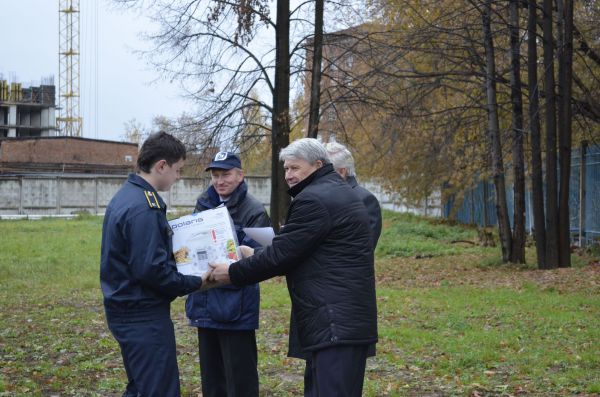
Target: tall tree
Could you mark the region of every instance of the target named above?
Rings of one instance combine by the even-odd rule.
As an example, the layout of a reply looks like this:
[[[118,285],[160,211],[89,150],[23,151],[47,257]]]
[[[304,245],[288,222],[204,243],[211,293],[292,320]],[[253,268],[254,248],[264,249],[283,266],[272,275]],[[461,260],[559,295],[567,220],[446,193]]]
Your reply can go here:
[[[237,145],[239,148],[246,175],[263,176],[269,176],[271,171],[271,134],[267,133],[270,129],[264,125],[270,122],[270,119],[264,110],[257,107],[253,106],[248,108],[243,111],[246,126],[242,134],[238,139]]]
[[[513,184],[514,200],[512,244],[511,255],[511,262],[516,263],[525,263],[525,176],[524,167],[523,134],[524,130],[523,121],[523,114],[522,87],[520,71],[520,46],[519,23],[519,4],[520,0],[509,0],[509,22],[511,57],[511,67],[510,78],[512,113],[512,156],[514,180]]]
[[[172,80],[178,80],[189,97],[197,103],[196,122],[201,128],[195,129],[198,150],[237,149],[248,122],[244,112],[253,107],[262,109],[270,115],[270,126],[262,125],[271,136],[271,171],[272,175],[271,216],[275,229],[283,222],[289,199],[282,169],[278,156],[280,149],[289,143],[290,122],[289,116],[290,66],[290,15],[289,0],[277,0],[276,22],[271,18],[267,0],[246,0],[240,3],[232,3],[225,0],[159,0],[148,2],[141,0],[114,0],[115,2],[138,7],[153,18],[158,30],[146,36],[156,46],[146,52],[147,58],[154,66]],[[273,38],[269,33],[269,28],[275,28],[273,47],[261,45],[265,41]],[[257,93],[267,98],[261,100]]]
[[[528,5],[528,69],[529,115],[531,150],[531,171],[532,203],[534,230],[538,269],[546,269],[546,234],[544,204],[543,179],[540,126],[539,87],[537,69],[538,65],[537,46],[537,7],[536,0],[529,0]]]
[[[121,140],[127,142],[134,143],[140,146],[142,142],[148,134],[143,125],[134,118],[124,123],[124,132],[121,136]]]
[[[496,208],[503,261],[508,262],[511,257],[512,239],[506,197],[506,189],[501,140],[499,125],[496,82],[496,73],[494,49],[493,35],[491,27],[492,11],[492,0],[486,0],[483,6],[482,17],[484,45],[486,57],[485,59],[486,71],[485,86],[487,102],[488,126],[488,133],[491,147],[492,165],[492,170],[496,194]]]
[[[570,238],[570,219],[569,192],[571,173],[572,122],[572,83],[573,61],[573,0],[557,0],[558,10],[559,30],[558,35],[559,93],[558,121],[560,166],[559,221],[559,267],[571,267]]]
[[[347,139],[358,152],[357,160],[376,164],[368,169],[372,175],[384,174],[387,182],[404,197],[418,198],[428,193],[421,175],[428,175],[428,180],[436,179],[438,186],[447,181],[445,192],[461,194],[475,179],[485,177],[489,169],[481,161],[480,141],[474,140],[473,132],[481,128],[481,104],[485,101],[473,88],[483,81],[485,60],[480,36],[481,26],[478,21],[475,29],[474,9],[479,9],[484,0],[429,2],[418,0],[379,0],[385,5],[377,10],[391,33],[386,52],[378,55],[370,65],[374,74],[364,73],[359,82],[353,82],[353,87],[361,87],[363,77],[376,81],[375,87],[385,87],[381,93],[389,99],[384,106],[370,107],[370,114],[357,110],[358,104],[348,113],[336,112],[346,130],[343,139]],[[581,23],[581,32],[574,30],[577,43],[573,60],[573,121],[578,128],[573,130],[574,136],[598,136],[599,105],[595,93],[599,90],[597,37],[599,30],[596,23],[600,9],[597,2],[577,2],[573,18]],[[533,28],[528,36],[531,50],[536,51],[528,60],[528,71],[534,73],[523,98],[530,111],[522,120],[532,130],[531,151],[533,206],[536,238],[546,247],[556,247],[558,240],[555,233],[554,243],[545,244],[544,194],[541,183],[543,142],[539,142],[539,131],[547,126],[543,116],[556,119],[558,109],[550,110],[550,106],[539,108],[539,93],[543,100],[550,99],[556,88],[554,84],[544,90],[538,87],[537,75],[548,77],[544,72],[549,70],[537,58],[536,40],[541,48],[542,42]],[[509,78],[514,70],[509,65],[509,35],[494,36],[499,129],[504,140],[510,130],[512,108],[517,102],[510,99],[511,88]],[[503,7],[510,2],[495,1],[492,8],[494,28],[505,30]],[[533,11],[540,5],[533,2],[530,15],[542,23],[543,17]],[[504,161],[516,161],[518,155],[509,156],[505,153]],[[545,40],[556,48],[556,35]],[[545,254],[539,253],[538,258],[545,267]],[[376,153],[381,155],[381,161],[371,161]],[[555,156],[553,171],[555,182],[557,169]],[[336,109],[341,109],[341,101],[335,98]],[[565,221],[560,231],[569,231]],[[355,117],[355,122],[348,122],[347,115]],[[553,55],[554,62],[565,57]],[[555,211],[554,230],[558,230]],[[378,79],[373,76],[378,73],[385,77]],[[386,172],[390,169],[400,170],[394,173]],[[445,163],[447,167],[439,167],[439,162]],[[424,163],[435,171],[429,172]],[[516,192],[517,208],[520,200]],[[553,208],[557,208],[556,194]],[[370,105],[376,102],[364,101]]]
[[[290,61],[289,42],[290,20],[290,5],[289,0],[277,0],[277,10],[275,58],[275,87],[273,95],[272,147],[271,154],[272,158],[271,181],[271,203],[270,214],[275,230],[278,231],[280,226],[285,222],[284,218],[289,202],[289,197],[286,192],[287,188],[285,180],[285,174],[279,160],[279,153],[281,149],[289,144],[290,125],[289,116]]]
[[[545,115],[546,168],[546,256],[547,266],[551,268],[557,267],[559,258],[558,221],[558,207],[557,196],[558,192],[557,183],[557,157],[556,153],[557,141],[556,116],[556,101],[554,67],[553,11],[553,4],[552,0],[543,0],[543,47]]]
[[[320,112],[321,80],[323,35],[324,0],[315,0],[315,8],[314,37],[312,43],[312,51],[313,49],[311,76],[310,100],[309,119],[307,137],[317,138],[318,132]]]

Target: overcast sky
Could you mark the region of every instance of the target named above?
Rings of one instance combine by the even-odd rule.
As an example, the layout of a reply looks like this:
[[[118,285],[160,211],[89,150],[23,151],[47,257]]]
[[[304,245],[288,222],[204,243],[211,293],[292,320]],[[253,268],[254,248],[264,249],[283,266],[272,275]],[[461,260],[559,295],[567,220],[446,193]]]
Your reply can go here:
[[[157,115],[173,117],[193,110],[193,105],[178,97],[178,86],[164,81],[154,83],[159,75],[133,52],[148,45],[139,38],[139,34],[149,29],[147,19],[133,12],[118,10],[111,6],[110,0],[81,0],[80,32],[81,62],[81,115],[83,119],[83,137],[120,141],[124,131],[124,124],[133,119],[150,128],[152,118]],[[58,77],[59,59],[58,55],[59,37],[58,29],[59,13],[59,0],[0,0],[0,14],[3,40],[0,49],[0,74],[9,81],[14,77],[26,87],[32,83],[37,86],[42,78],[53,76],[57,91],[57,105],[59,85]]]

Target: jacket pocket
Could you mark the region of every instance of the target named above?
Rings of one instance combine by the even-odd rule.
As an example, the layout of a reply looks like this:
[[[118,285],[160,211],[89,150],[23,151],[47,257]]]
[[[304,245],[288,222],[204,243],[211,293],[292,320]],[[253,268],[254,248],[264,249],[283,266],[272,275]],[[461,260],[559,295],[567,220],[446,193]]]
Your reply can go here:
[[[232,322],[237,320],[241,317],[242,311],[243,292],[241,289],[219,288],[208,290],[207,303],[207,310],[212,320],[220,322]]]

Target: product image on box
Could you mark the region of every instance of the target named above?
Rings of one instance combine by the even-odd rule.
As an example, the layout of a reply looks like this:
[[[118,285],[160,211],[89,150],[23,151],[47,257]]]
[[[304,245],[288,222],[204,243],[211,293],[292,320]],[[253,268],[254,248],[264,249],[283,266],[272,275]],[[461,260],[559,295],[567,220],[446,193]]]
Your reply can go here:
[[[178,271],[183,274],[200,276],[209,270],[209,262],[222,263],[233,263],[239,259],[238,244],[234,226],[226,206],[204,211],[172,220],[169,223],[173,232],[172,240],[173,244],[173,253]]]

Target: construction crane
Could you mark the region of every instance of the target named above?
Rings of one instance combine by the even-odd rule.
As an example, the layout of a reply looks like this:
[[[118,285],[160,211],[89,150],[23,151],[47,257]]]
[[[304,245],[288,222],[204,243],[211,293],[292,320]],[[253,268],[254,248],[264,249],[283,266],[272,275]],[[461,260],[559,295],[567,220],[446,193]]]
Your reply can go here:
[[[62,135],[80,137],[82,134],[82,119],[80,116],[80,13],[79,0],[59,0],[59,116],[57,119],[57,127]]]

